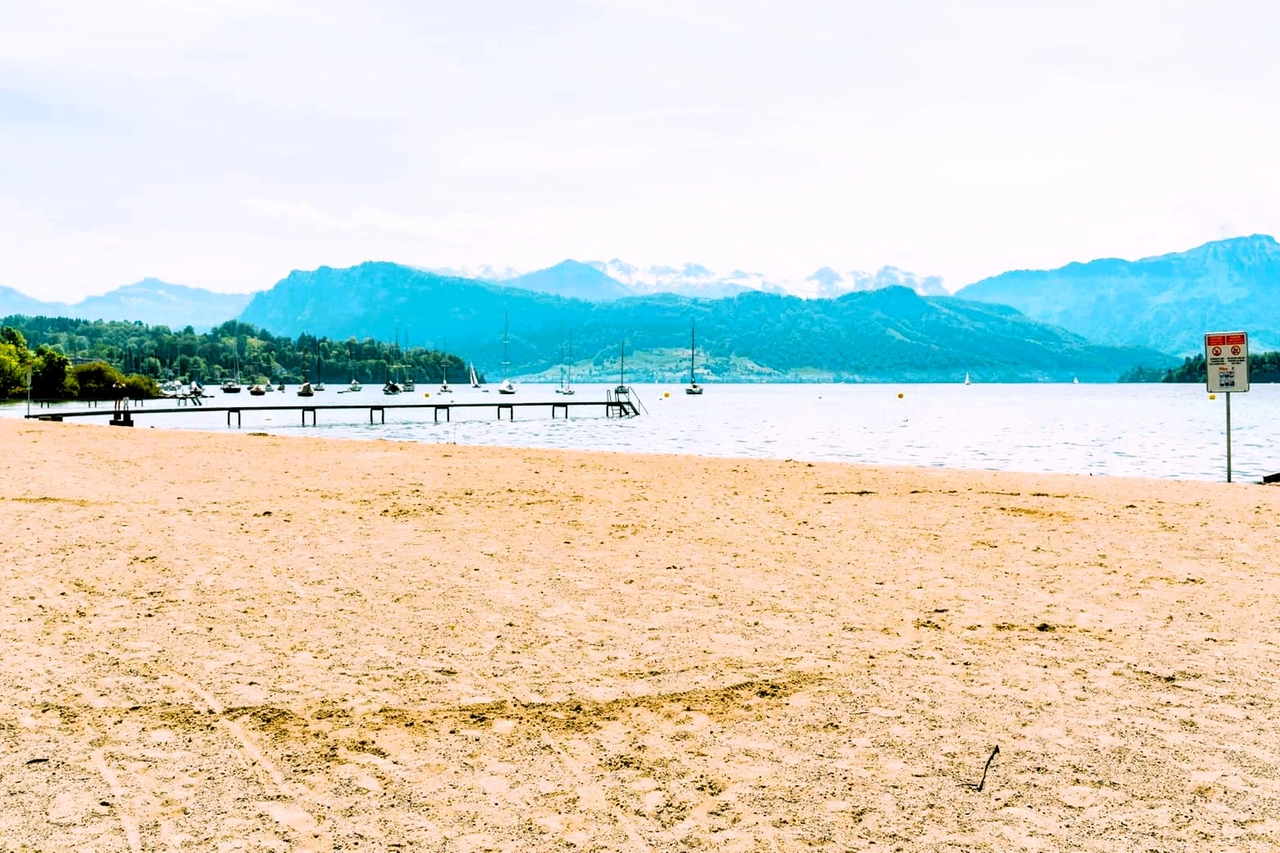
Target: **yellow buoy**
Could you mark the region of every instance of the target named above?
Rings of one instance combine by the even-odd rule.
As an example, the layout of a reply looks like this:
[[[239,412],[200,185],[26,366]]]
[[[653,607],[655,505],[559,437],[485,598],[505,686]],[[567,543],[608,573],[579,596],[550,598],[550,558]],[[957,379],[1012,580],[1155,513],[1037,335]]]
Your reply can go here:
[[[670,396],[670,392],[664,392],[664,398],[666,398]]]
[[[425,394],[424,392],[424,397],[429,398],[430,396],[430,392],[426,392]]]
[[[904,394],[900,392],[897,395],[899,399],[902,399],[904,396]]]
[[[1209,397],[1210,400],[1216,400],[1216,394],[1210,394]]]

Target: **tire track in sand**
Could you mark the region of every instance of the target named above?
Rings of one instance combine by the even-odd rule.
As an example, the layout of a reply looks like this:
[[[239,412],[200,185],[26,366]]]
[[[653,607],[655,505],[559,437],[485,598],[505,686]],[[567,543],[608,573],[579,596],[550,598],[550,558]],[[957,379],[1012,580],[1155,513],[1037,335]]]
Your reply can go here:
[[[578,761],[573,758],[563,744],[548,730],[540,729],[539,734],[543,742],[557,757],[567,775],[577,783],[580,790],[588,793],[588,799],[601,804],[623,831],[634,853],[654,853],[654,848],[646,842],[635,823],[629,818],[619,805],[610,798],[604,788]],[[457,672],[465,672],[477,682],[488,686],[493,695],[500,696],[517,708],[528,704],[491,678],[477,673],[472,668],[453,663],[449,665]],[[372,604],[362,595],[357,602],[347,602],[348,608],[353,603],[366,612],[361,614],[348,609],[345,615],[347,619],[362,624],[376,634],[386,629],[385,620],[375,619]],[[352,589],[359,588],[348,574],[339,568],[331,568],[335,575]]]
[[[318,799],[312,790],[302,783],[288,781],[283,773],[263,752],[260,746],[238,721],[225,716],[225,706],[207,690],[191,679],[171,670],[165,670],[159,682],[176,692],[180,690],[194,694],[209,712],[219,717],[219,724],[231,734],[250,763],[261,770],[280,794],[288,798],[289,802],[274,801],[258,803],[258,807],[275,821],[293,831],[299,837],[294,849],[307,853],[325,853],[333,849],[332,839],[323,830],[312,812],[302,806],[298,801],[315,803]]]
[[[96,749],[91,756],[92,764],[107,784],[116,803],[116,809],[128,843],[132,853],[141,853],[142,849],[139,822],[124,806],[125,802],[124,791],[115,772],[106,762],[104,749]]]

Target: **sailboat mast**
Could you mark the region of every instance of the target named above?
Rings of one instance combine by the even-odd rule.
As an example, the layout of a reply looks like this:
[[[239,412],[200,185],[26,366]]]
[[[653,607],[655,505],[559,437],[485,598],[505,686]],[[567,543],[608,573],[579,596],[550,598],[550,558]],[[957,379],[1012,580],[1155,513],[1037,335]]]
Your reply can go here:
[[[503,361],[504,375],[504,379],[508,377],[509,371],[509,317],[508,313],[504,311],[504,336],[503,340],[504,354]]]
[[[690,383],[692,386],[695,382],[694,363],[696,347],[696,329],[693,323],[691,325],[691,342],[690,365]]]

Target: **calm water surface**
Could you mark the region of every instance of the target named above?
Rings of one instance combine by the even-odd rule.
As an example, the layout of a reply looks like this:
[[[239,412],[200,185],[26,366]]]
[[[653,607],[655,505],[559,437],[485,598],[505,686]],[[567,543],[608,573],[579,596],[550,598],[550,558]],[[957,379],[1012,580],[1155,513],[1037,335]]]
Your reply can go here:
[[[709,385],[703,397],[687,397],[680,385],[639,385],[634,387],[648,414],[634,419],[609,419],[593,412],[553,421],[546,410],[517,411],[515,421],[496,421],[494,408],[453,412],[453,423],[432,423],[432,411],[388,410],[386,424],[369,425],[367,410],[319,412],[317,427],[301,427],[299,412],[251,411],[255,406],[302,404],[293,387],[261,397],[210,390],[206,406],[243,405],[243,430],[346,438],[387,439],[500,446],[797,459],[1020,471],[1217,480],[1225,479],[1225,416],[1223,395],[1212,402],[1200,385]],[[1232,395],[1233,461],[1237,481],[1256,480],[1280,469],[1280,385],[1256,385],[1249,393]],[[416,392],[387,398],[377,386],[358,393],[319,392],[308,404],[436,403],[561,401],[552,386],[524,385],[510,398],[463,387],[448,396],[422,384]],[[149,409],[172,405],[171,401],[150,401],[134,411],[138,426],[225,431],[225,414],[195,409],[175,415],[147,415]],[[604,400],[607,385],[579,386],[573,400]],[[24,405],[5,405],[0,415],[21,417]],[[84,408],[73,404],[43,411]],[[84,422],[105,424],[106,416]]]

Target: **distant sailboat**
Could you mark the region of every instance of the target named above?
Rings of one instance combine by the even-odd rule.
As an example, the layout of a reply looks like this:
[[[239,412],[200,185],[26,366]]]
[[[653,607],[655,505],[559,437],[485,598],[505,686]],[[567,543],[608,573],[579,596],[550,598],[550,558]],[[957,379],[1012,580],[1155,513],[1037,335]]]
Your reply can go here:
[[[481,386],[479,382],[475,371],[473,362],[469,363],[470,384],[472,388],[480,388]]]
[[[968,372],[966,372],[963,384],[967,386],[971,384],[970,376]]]
[[[303,381],[296,392],[299,397],[310,397],[314,396],[314,390],[312,384],[308,381],[307,377],[305,359],[305,353],[302,360],[302,367]]]
[[[386,395],[395,395],[401,393],[402,387],[392,379],[390,362],[387,362],[386,373],[387,378],[382,392]]]
[[[507,314],[504,311],[504,336],[503,340],[504,354],[503,363],[504,378],[499,386],[499,393],[505,395],[511,395],[516,393],[516,389],[511,381],[507,376],[509,369],[509,359],[508,355],[509,339],[509,326]]]
[[[452,393],[452,389],[449,385],[447,377],[447,360],[442,365],[442,384],[439,389],[440,393]]]
[[[691,340],[690,363],[690,385],[685,389],[686,395],[703,395],[703,388],[696,383],[695,374],[696,331],[695,326],[691,323]]]
[[[567,349],[567,357],[561,367],[561,378],[560,387],[554,392],[563,395],[572,395],[575,393],[571,383],[571,373],[568,365],[572,363],[572,337],[570,333],[568,338]]]
[[[1075,384],[1080,384],[1079,381],[1078,377],[1073,377],[1072,383]]]
[[[222,383],[221,390],[225,393],[240,393],[242,389],[240,382],[240,371],[238,359],[238,350],[234,355],[234,378],[229,378]]]

